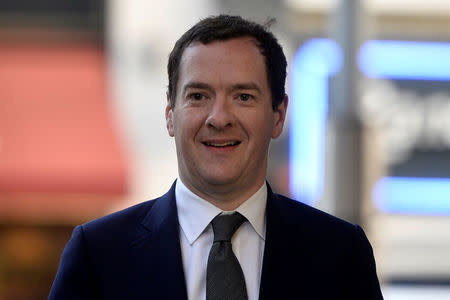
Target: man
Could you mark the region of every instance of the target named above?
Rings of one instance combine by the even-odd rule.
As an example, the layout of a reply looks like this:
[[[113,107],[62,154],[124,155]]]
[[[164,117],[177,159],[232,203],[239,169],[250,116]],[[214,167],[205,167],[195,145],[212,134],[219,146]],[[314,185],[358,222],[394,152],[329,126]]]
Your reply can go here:
[[[286,71],[286,59],[275,37],[262,26],[237,17],[222,15],[201,20],[178,40],[169,58],[168,71],[169,75],[166,114],[168,134],[175,138],[178,163],[179,177],[168,193],[163,196],[77,227],[63,254],[58,272],[49,299],[353,299],[382,299],[371,247],[361,228],[343,221],[303,204],[273,193],[265,180],[269,142],[281,134],[286,115],[288,100],[284,90]]]

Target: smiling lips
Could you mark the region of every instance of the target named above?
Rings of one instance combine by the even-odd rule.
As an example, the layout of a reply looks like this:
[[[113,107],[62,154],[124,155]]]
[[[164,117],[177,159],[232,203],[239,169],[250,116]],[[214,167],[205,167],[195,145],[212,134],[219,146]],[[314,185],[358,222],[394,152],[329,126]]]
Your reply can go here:
[[[223,148],[232,146],[236,146],[240,144],[242,142],[238,141],[226,141],[222,142],[210,141],[204,141],[206,142],[201,142],[206,146],[210,147]]]

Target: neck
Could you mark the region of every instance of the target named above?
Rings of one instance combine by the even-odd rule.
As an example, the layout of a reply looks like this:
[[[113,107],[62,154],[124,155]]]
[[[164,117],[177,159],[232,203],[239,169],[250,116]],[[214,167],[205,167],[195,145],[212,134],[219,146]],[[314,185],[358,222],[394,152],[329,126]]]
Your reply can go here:
[[[224,211],[231,211],[235,210],[243,203],[247,200],[259,190],[264,183],[264,178],[262,181],[255,184],[249,187],[231,188],[226,188],[222,186],[215,186],[208,188],[197,188],[189,183],[182,179],[181,179],[186,187],[195,194],[205,200],[209,202],[220,209]]]

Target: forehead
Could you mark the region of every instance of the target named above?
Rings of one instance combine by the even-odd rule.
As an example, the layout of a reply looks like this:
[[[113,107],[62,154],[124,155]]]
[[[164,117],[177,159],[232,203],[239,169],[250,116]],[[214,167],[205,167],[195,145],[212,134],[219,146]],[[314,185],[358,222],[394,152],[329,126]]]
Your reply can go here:
[[[203,44],[199,42],[194,42],[186,48],[182,56],[180,66],[180,75],[179,79],[180,85],[190,80],[214,81],[216,80],[222,83],[226,83],[234,81],[254,81],[259,84],[266,86],[267,82],[265,59],[257,45],[256,40],[250,37],[244,37],[222,41],[215,41],[207,44]]]

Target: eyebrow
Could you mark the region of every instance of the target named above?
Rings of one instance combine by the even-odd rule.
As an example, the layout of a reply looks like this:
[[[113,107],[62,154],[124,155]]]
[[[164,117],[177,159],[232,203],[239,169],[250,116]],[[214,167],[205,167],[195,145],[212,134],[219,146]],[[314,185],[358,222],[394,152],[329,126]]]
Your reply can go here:
[[[258,85],[252,82],[248,82],[250,83],[240,83],[232,85],[230,89],[231,91],[240,90],[254,90],[261,94],[261,90]]]
[[[189,89],[202,89],[210,91],[210,92],[214,92],[214,90],[212,86],[208,84],[201,82],[188,82],[183,88],[183,95]]]
[[[253,82],[249,82],[247,83],[241,83],[233,84],[229,89],[229,91],[244,90],[254,90],[261,94],[261,90],[257,84]],[[188,82],[183,88],[183,95],[189,89],[202,89],[210,91],[210,92],[214,93],[214,88],[210,85],[206,83],[200,82]]]

